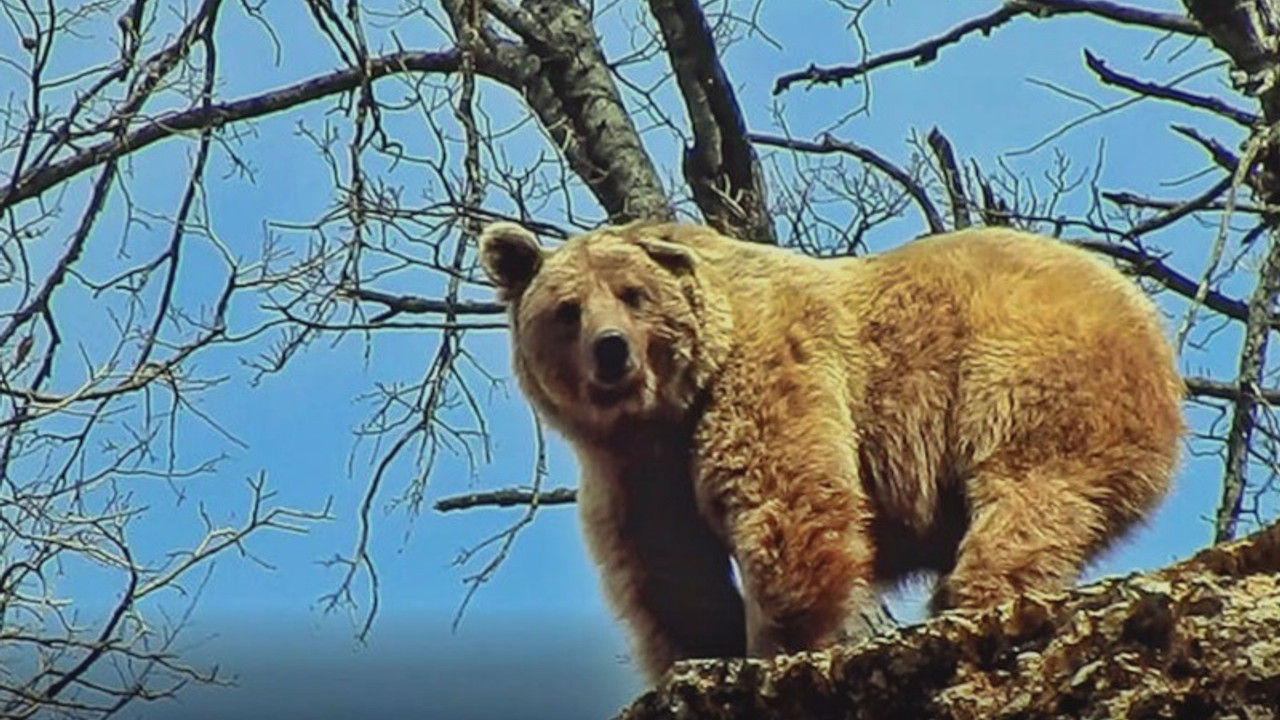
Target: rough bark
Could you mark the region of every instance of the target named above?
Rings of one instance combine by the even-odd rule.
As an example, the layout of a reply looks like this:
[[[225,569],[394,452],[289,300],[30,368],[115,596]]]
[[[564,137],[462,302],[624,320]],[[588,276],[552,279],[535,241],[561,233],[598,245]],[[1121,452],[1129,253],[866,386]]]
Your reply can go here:
[[[1256,720],[1280,717],[1280,527],[1280,523],[1244,540],[1211,548],[1165,570],[1102,582],[1055,596],[1026,597],[980,614],[950,614],[862,644],[765,661],[690,662],[676,666],[659,687],[641,697],[618,717],[627,720],[666,718],[1022,718],[1236,718]]]
[[[1271,123],[1280,117],[1280,88],[1277,84],[1277,62],[1280,45],[1276,34],[1280,29],[1280,10],[1274,0],[1184,0],[1188,13],[1196,20],[1216,46],[1230,57],[1237,72],[1236,79],[1238,85],[1259,95],[1266,116]]]
[[[507,68],[500,80],[519,89],[574,171],[583,180],[609,215],[609,222],[620,223],[638,219],[671,220],[675,215],[654,165],[625,106],[600,45],[597,32],[586,9],[577,0],[525,0],[519,7],[491,0],[484,3],[486,11],[521,37],[522,46],[498,40],[485,33],[488,56]]]

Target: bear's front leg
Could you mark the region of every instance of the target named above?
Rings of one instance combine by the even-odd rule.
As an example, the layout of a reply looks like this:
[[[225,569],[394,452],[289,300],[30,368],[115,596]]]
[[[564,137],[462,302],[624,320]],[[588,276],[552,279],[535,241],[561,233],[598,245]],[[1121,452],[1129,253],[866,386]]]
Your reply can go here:
[[[872,551],[857,524],[828,517],[817,507],[790,512],[784,502],[770,500],[737,515],[728,528],[739,564],[745,598],[747,625],[747,654],[753,658],[820,649],[845,639],[847,622],[874,598]]]
[[[875,549],[870,534],[872,511],[859,482],[852,429],[835,420],[841,416],[828,394],[807,406],[817,412],[813,418],[792,403],[787,423],[770,423],[779,414],[762,406],[735,405],[729,413],[749,406],[751,414],[729,420],[723,410],[710,418],[699,462],[698,484],[704,510],[727,539],[739,567],[746,605],[748,654],[756,657],[818,649],[844,639],[846,623],[874,598]],[[724,429],[744,429],[742,436]]]

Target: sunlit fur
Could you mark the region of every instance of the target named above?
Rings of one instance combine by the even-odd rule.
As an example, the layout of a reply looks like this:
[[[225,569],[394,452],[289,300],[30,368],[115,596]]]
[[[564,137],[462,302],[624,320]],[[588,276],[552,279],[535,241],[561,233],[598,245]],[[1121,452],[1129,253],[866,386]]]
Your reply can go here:
[[[637,658],[652,678],[678,659],[811,650],[839,640],[843,624],[873,590],[919,572],[939,573],[934,609],[983,607],[1024,592],[1055,590],[1074,581],[1084,564],[1148,515],[1169,487],[1182,431],[1181,382],[1153,306],[1125,277],[1093,256],[1057,241],[999,228],[968,230],[915,241],[889,253],[859,259],[817,260],[787,251],[737,242],[698,226],[638,225],[608,228],[573,239],[555,251],[539,251],[527,230],[500,223],[484,233],[482,260],[510,307],[516,373],[531,403],[573,444],[581,463],[580,508],[585,534],[609,598],[633,631]],[[618,406],[595,407],[584,389],[588,357],[578,334],[558,331],[545,321],[566,298],[582,303],[581,328],[598,322],[621,327],[644,353],[637,371],[642,391]],[[636,310],[618,301],[621,287],[643,284],[650,301]],[[730,579],[729,555],[740,565],[748,609]]]

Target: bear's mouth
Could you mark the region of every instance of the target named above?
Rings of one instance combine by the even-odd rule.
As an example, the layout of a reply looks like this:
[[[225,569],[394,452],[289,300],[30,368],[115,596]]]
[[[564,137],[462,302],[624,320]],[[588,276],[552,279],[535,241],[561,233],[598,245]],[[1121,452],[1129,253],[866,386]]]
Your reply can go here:
[[[639,376],[637,375],[622,383],[607,386],[589,382],[587,389],[587,393],[591,402],[598,407],[607,408],[617,405],[623,401],[636,395],[640,387]]]

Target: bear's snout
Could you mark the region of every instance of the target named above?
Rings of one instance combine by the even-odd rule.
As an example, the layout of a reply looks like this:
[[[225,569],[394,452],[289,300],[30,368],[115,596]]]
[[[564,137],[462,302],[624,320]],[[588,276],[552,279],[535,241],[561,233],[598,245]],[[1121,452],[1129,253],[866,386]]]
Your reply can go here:
[[[592,349],[595,365],[595,380],[602,385],[614,385],[624,380],[632,369],[632,356],[630,344],[622,332],[615,330],[605,330],[598,334],[593,342]]]

